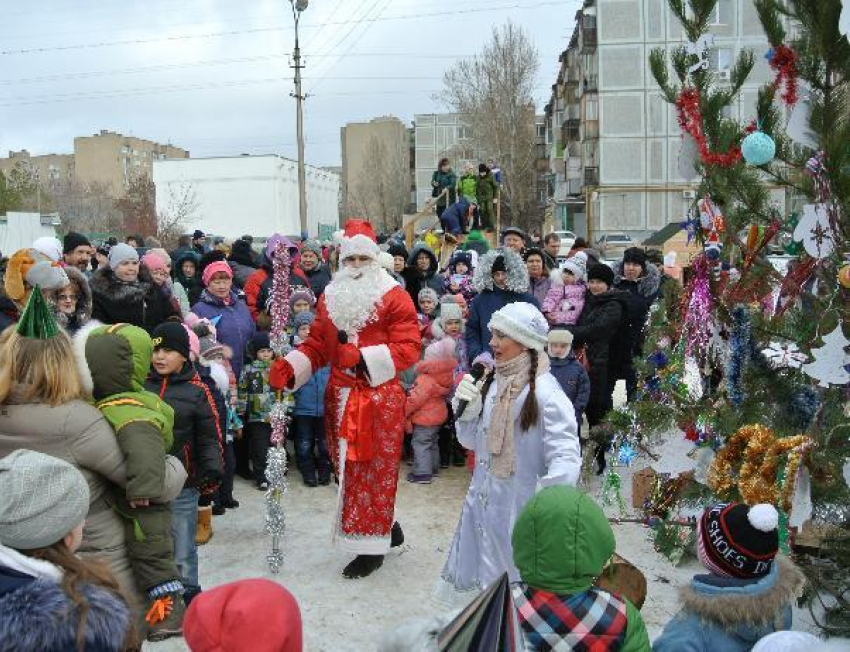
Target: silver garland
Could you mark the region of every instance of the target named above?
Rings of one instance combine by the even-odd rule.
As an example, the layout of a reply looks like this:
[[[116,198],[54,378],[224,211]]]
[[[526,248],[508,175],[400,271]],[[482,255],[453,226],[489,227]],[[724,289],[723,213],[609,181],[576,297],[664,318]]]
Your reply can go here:
[[[287,455],[283,444],[279,444],[269,449],[267,460],[266,477],[270,485],[265,495],[266,509],[265,533],[271,536],[271,550],[267,557],[267,561],[269,568],[274,575],[278,573],[284,561],[284,556],[280,545],[285,533],[285,518],[282,500],[288,489],[285,479],[287,468]]]

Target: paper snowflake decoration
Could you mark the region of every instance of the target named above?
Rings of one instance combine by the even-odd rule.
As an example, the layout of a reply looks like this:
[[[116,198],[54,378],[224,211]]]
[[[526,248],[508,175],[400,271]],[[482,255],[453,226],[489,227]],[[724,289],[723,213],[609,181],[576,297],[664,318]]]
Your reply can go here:
[[[808,359],[795,343],[791,343],[771,342],[768,347],[762,350],[762,353],[774,369],[789,368],[799,369]]]
[[[802,241],[806,252],[811,256],[818,259],[826,258],[832,254],[835,248],[835,244],[829,220],[826,204],[809,204],[804,207],[802,216],[794,231],[793,237],[795,241]]]

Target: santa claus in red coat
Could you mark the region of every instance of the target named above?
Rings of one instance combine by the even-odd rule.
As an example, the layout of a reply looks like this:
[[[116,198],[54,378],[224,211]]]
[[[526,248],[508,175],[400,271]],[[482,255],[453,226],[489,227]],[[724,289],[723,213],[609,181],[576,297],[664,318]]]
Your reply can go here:
[[[325,415],[329,449],[339,480],[339,497],[333,540],[343,549],[358,556],[342,572],[350,578],[367,576],[382,565],[385,554],[404,540],[401,528],[394,520],[398,470],[402,449],[405,395],[397,376],[420,359],[420,337],[416,312],[410,296],[378,263],[379,250],[371,224],[361,220],[350,220],[346,225],[340,252],[341,267],[318,302],[316,317],[308,339],[271,367],[270,382],[273,388],[295,390],[304,384],[315,371],[330,363],[332,370],[325,397]]]

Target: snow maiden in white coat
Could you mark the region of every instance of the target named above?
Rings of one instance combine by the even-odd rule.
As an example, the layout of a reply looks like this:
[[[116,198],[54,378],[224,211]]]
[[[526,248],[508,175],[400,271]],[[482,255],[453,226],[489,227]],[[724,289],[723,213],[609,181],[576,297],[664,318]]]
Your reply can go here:
[[[544,350],[547,339],[548,324],[542,314],[532,304],[517,302],[506,306],[493,314],[489,326],[496,365],[493,373],[478,386],[471,375],[466,375],[457,388],[453,406],[457,415],[459,401],[467,400],[467,407],[456,423],[457,435],[462,445],[475,452],[475,466],[472,481],[463,505],[461,516],[437,590],[437,597],[454,605],[466,601],[507,571],[512,581],[520,580],[513,562],[511,535],[516,518],[529,499],[542,487],[561,484],[575,486],[580,472],[581,460],[574,409],[555,378],[549,372],[549,362]]]

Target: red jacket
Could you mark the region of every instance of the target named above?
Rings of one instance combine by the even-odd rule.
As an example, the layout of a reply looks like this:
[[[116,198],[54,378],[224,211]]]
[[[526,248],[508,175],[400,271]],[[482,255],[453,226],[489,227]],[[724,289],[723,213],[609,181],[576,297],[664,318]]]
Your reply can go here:
[[[413,365],[419,358],[421,344],[418,323],[414,307],[409,295],[399,285],[395,285],[385,293],[378,306],[376,318],[365,325],[357,335],[357,346],[361,352],[363,364],[357,376],[368,381],[368,386],[375,387],[396,379],[397,374]],[[332,368],[330,387],[350,385],[349,377],[340,370],[338,352],[338,329],[329,316],[324,293],[318,302],[315,320],[307,340],[284,358],[293,366],[295,377],[291,389],[298,389],[317,370],[329,364]],[[272,366],[269,383],[274,387],[281,387],[280,373],[281,363],[277,361]]]
[[[448,413],[446,399],[453,387],[453,371],[458,361],[452,359],[438,359],[419,362],[416,367],[417,376],[414,387],[407,399],[405,407],[406,425],[409,431],[412,425],[429,426],[441,426],[448,420]]]
[[[244,290],[248,307],[255,324],[261,313],[265,311],[265,301],[271,295],[272,281],[271,274],[265,266],[258,269],[249,276],[245,283]],[[310,286],[307,277],[300,268],[294,267],[290,274],[290,286]]]

